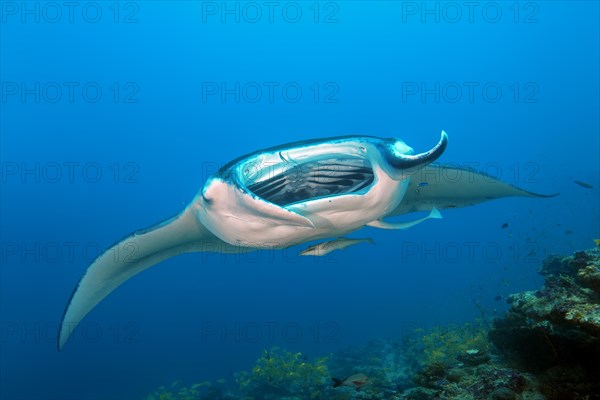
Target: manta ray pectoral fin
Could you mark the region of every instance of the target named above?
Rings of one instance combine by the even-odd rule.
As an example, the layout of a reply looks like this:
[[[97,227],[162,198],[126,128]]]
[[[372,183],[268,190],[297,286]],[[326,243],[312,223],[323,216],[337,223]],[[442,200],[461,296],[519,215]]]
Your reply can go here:
[[[440,212],[439,212],[434,206],[428,216],[422,218],[414,221],[395,223],[386,222],[382,220],[377,220],[367,224],[367,226],[379,228],[384,229],[407,229],[429,219],[439,219],[443,218]]]
[[[200,224],[191,206],[178,216],[147,229],[134,233],[111,247],[97,258],[88,268],[72,294],[63,316],[58,337],[58,350],[62,349],[73,330],[89,312],[115,289],[130,278],[144,270],[166,259],[181,253],[199,251],[222,252],[235,252],[240,250],[220,240]]]
[[[509,197],[532,197],[545,198],[557,196],[558,193],[549,195],[534,193],[505,182],[487,174],[468,168],[439,164],[431,164],[412,175],[405,195],[398,207],[387,216],[391,216],[420,211],[428,211],[435,207],[439,209],[456,208],[474,205],[485,201]]]

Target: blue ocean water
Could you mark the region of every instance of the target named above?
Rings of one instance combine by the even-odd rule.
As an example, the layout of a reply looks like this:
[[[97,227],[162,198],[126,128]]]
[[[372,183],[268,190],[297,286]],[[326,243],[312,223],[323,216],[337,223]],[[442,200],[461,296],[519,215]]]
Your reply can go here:
[[[2,1],[0,33],[1,114],[0,119],[1,194],[0,343],[0,398],[5,399],[135,399],[176,380],[193,382],[226,378],[251,367],[263,349],[274,345],[316,356],[378,338],[401,338],[414,328],[463,323],[484,314],[490,318],[507,308],[494,297],[539,287],[537,269],[544,256],[592,247],[600,234],[599,191],[599,4],[591,1],[477,2],[337,1],[249,2],[176,1],[24,2]],[[185,254],[165,261],[125,283],[89,314],[60,353],[55,340],[62,313],[77,281],[97,254],[129,233],[177,214],[191,201],[208,176],[230,160],[255,150],[294,141],[349,134],[401,138],[418,152],[429,150],[444,129],[451,140],[440,162],[471,166],[531,191],[561,194],[552,199],[510,198],[443,212],[444,219],[425,222],[404,232],[367,228],[351,236],[374,238],[375,245],[363,244],[321,258],[299,257],[296,251],[264,251],[247,255]]]

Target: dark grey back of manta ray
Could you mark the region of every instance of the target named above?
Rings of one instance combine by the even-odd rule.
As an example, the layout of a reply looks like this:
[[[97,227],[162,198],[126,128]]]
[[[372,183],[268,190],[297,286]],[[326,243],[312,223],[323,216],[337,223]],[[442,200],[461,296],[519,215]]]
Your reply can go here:
[[[429,211],[434,207],[441,209],[447,209],[471,206],[485,201],[508,197],[534,197],[543,198],[556,197],[558,193],[548,195],[531,192],[500,180],[494,177],[470,168],[459,167],[455,165],[431,164],[412,175],[407,191],[400,205],[388,216],[392,216],[421,211]]]

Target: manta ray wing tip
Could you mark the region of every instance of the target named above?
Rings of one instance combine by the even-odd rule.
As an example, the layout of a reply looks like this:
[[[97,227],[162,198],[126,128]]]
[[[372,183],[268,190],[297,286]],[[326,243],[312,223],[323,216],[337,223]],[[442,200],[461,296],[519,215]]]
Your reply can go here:
[[[559,196],[561,194],[558,192],[550,194],[537,193],[535,192],[527,191],[528,193],[529,194],[534,197],[547,198],[551,198]]]

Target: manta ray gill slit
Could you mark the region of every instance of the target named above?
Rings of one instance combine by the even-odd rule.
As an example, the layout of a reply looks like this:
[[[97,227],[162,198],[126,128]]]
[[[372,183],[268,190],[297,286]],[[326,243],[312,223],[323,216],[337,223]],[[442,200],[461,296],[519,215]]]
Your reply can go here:
[[[288,160],[281,156],[282,162],[278,165],[262,169],[262,173],[252,174],[247,172],[242,182],[250,192],[264,200],[283,207],[295,203],[323,197],[367,191],[374,180],[373,168],[368,160],[358,157],[337,157],[316,161],[296,162]]]

